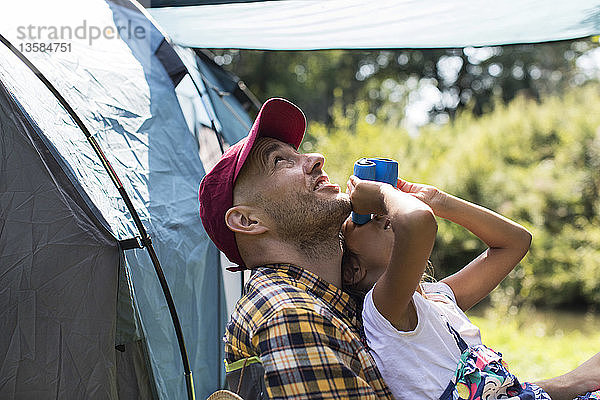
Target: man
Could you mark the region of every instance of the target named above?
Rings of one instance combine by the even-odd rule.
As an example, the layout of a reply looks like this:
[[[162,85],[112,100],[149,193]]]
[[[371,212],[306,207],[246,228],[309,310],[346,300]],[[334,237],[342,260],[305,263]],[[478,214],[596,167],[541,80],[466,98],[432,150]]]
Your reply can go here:
[[[246,292],[237,304],[225,333],[226,368],[230,387],[247,400],[256,398],[287,399],[291,398],[388,399],[392,397],[362,339],[362,324],[357,306],[341,288],[341,248],[338,234],[342,223],[351,211],[350,201],[337,185],[331,184],[323,170],[324,158],[319,154],[298,154],[297,149],[303,137],[306,125],[304,114],[292,103],[278,98],[268,100],[261,109],[247,138],[228,149],[217,164],[205,177],[200,186],[200,215],[207,233],[220,250],[241,269],[248,268],[255,270],[246,287]],[[555,400],[570,399],[577,394],[600,387],[600,352],[576,369],[560,377],[538,382]]]
[[[228,149],[219,162],[203,179],[200,189],[200,214],[207,233],[232,262],[254,271],[227,327],[224,340],[229,384],[245,398],[267,396],[272,399],[321,397],[347,399],[358,398],[393,398],[362,341],[360,315],[355,303],[341,288],[341,248],[338,233],[343,222],[351,210],[349,198],[341,192],[339,186],[330,183],[323,169],[324,159],[321,154],[298,154],[297,149],[304,135],[306,120],[301,110],[285,99],[270,99],[262,107],[247,138]],[[266,392],[261,395],[259,387],[251,383],[263,381]]]

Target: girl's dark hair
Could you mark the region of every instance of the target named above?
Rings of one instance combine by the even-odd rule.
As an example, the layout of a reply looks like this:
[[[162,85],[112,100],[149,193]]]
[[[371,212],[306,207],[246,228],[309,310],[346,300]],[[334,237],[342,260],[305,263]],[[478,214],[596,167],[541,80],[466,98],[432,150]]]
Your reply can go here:
[[[343,277],[347,269],[351,269],[354,264],[358,263],[358,255],[350,250],[346,243],[345,239],[342,232],[340,230],[340,241],[343,252],[342,256],[341,267],[342,277]],[[360,311],[362,309],[367,290],[357,288],[357,285],[351,284],[346,284],[343,278],[342,280],[342,288],[345,292],[349,294],[359,307]]]

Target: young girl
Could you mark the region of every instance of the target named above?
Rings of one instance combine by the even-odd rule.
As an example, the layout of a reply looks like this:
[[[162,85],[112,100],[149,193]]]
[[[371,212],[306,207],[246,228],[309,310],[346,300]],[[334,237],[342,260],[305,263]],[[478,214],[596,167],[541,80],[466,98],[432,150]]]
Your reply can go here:
[[[479,329],[469,321],[464,312],[488,295],[506,276],[528,251],[532,235],[523,227],[494,212],[447,194],[433,187],[399,180],[397,190],[390,185],[361,180],[352,175],[348,183],[348,190],[354,211],[360,214],[377,214],[371,221],[363,225],[355,225],[349,217],[341,229],[346,243],[342,269],[344,285],[351,289],[366,292],[363,308],[363,321],[367,342],[380,371],[395,397],[399,399],[449,399],[498,398],[549,399],[548,392],[554,400],[569,399],[600,387],[600,353],[568,374],[534,384],[520,384],[506,369],[499,355],[482,346]],[[434,243],[437,227],[435,215],[464,226],[486,243],[489,248],[460,271],[436,283],[420,283]],[[493,372],[479,383],[479,375],[462,378],[489,361]]]

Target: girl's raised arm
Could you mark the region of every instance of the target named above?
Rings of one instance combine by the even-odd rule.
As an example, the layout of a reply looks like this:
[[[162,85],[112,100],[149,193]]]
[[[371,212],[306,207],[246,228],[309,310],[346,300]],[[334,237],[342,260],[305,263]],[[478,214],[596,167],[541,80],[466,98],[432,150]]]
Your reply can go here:
[[[431,186],[416,184],[400,180],[398,184],[399,189],[416,197],[428,204],[436,215],[463,226],[483,241],[489,248],[459,271],[441,280],[452,288],[459,306],[463,310],[467,310],[477,303],[491,292],[508,274],[526,254],[531,242],[532,236],[524,227],[490,210],[445,193]]]

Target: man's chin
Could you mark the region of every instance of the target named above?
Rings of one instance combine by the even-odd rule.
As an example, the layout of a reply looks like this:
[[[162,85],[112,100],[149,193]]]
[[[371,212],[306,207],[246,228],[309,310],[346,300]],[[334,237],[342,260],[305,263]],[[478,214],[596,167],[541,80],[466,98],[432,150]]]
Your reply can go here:
[[[280,199],[276,202],[268,203],[267,211],[277,223],[277,231],[289,238],[298,237],[308,235],[325,239],[320,235],[335,235],[351,211],[351,205],[349,197],[346,193],[320,191],[315,194],[299,194],[296,198],[292,196],[285,199]]]
[[[350,199],[348,194],[343,192],[341,192],[338,194],[338,198],[339,197],[346,200],[348,203],[349,205],[350,203]]]
[[[332,188],[327,189],[329,190],[322,190],[318,192],[317,191],[317,196],[322,199],[328,199],[346,202],[350,203],[349,195],[346,193],[342,192],[339,190],[335,190]]]
[[[351,213],[352,209],[350,198],[348,194],[344,193],[340,193],[338,197],[340,198],[341,202],[343,202],[346,208],[346,215],[344,219]]]
[[[313,216],[309,218],[315,229],[327,230],[338,229],[351,212],[351,204],[349,196],[345,193],[341,192],[334,193],[319,192],[317,198],[318,200],[310,206],[307,205],[305,209],[310,210]]]
[[[345,193],[341,192],[336,196],[336,198],[339,208],[338,217],[338,221],[340,227],[350,214],[352,210],[349,196]]]

